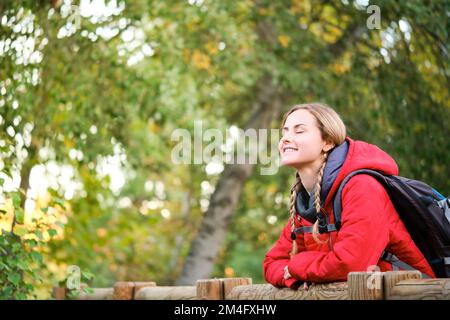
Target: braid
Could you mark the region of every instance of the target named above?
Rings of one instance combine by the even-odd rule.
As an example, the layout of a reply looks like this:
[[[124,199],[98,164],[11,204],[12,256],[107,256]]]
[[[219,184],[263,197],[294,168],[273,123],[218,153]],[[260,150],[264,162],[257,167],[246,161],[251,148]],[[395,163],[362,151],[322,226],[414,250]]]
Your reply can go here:
[[[321,188],[321,184],[323,176],[324,169],[327,161],[328,153],[324,153],[324,161],[318,173],[317,179],[315,187],[314,200],[314,204],[317,213],[321,212],[320,196]],[[319,219],[317,219],[313,226],[312,234],[314,239],[317,243],[324,243],[327,241],[321,241],[318,237],[319,232],[318,231]]]
[[[290,209],[291,230],[291,232],[294,232],[295,227],[295,223],[296,207],[295,209],[296,198],[300,188],[301,184],[301,180],[299,175],[297,172],[296,177],[296,179],[292,188],[291,188]],[[290,254],[292,256],[296,254],[298,249],[296,240],[293,240],[292,250]]]

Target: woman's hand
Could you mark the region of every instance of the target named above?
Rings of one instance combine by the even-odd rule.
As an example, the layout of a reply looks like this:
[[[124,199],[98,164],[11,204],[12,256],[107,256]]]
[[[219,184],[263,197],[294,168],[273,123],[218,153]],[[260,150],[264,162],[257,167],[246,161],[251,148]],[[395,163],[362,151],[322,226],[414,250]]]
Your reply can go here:
[[[287,264],[284,268],[284,279],[286,280],[292,277],[289,272]],[[303,289],[306,291],[308,291],[313,284],[314,286],[314,283],[305,281],[303,284]]]
[[[286,280],[292,277],[289,272],[288,270],[288,266],[286,265],[284,268],[284,279]]]

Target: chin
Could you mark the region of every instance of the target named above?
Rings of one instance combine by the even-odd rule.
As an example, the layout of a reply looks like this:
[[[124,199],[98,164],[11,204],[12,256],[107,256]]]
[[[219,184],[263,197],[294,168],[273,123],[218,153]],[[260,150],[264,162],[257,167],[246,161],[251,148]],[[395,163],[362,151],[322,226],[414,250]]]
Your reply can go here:
[[[299,162],[290,160],[281,160],[281,165],[284,166],[295,168],[297,168],[299,164]]]

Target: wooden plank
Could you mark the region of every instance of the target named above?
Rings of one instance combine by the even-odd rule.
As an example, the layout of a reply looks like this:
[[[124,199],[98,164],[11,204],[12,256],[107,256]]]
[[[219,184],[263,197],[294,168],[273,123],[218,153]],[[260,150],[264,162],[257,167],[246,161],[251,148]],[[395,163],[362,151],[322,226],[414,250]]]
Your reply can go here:
[[[398,283],[403,280],[412,279],[421,279],[422,275],[420,271],[415,270],[413,271],[393,271],[385,272],[384,275],[383,279],[384,289],[384,299],[386,299],[392,294],[391,291],[394,286]]]
[[[222,279],[201,279],[196,282],[197,299],[202,300],[222,300],[224,296],[223,289],[223,283]]]
[[[226,295],[226,299],[231,300],[348,300],[348,289],[347,282],[334,282],[336,283],[316,284],[310,286],[309,290],[304,290],[302,286],[299,289],[295,290],[287,288],[277,288],[269,284],[243,285],[234,287],[228,295]]]
[[[274,300],[275,294],[277,290],[281,290],[269,284],[257,284],[255,285],[244,285],[238,286],[232,289],[226,297],[227,300]]]
[[[141,289],[136,293],[135,298],[137,300],[197,300],[197,290],[196,286],[156,286],[154,287],[145,287]]]
[[[133,299],[135,299],[135,297],[140,289],[148,287],[154,287],[156,286],[156,282],[134,282],[134,286]]]
[[[250,278],[222,278],[223,288],[223,298],[221,299],[226,299],[226,298],[230,293],[234,287],[244,285],[251,285],[252,283],[252,279]]]
[[[114,289],[112,288],[92,288],[90,289],[94,292],[92,293],[81,293],[74,299],[79,300],[113,300]]]
[[[114,286],[113,295],[113,299],[116,300],[132,300],[134,296],[134,282],[116,282]]]
[[[391,290],[390,294],[385,299],[392,300],[450,300],[450,279],[444,278],[439,278],[437,279],[416,279],[404,280],[397,283]]]
[[[68,288],[62,287],[53,287],[52,293],[52,297],[56,300],[64,300],[66,299],[67,289]]]
[[[380,300],[384,299],[383,288],[383,272],[350,272],[348,275],[348,294],[350,300]]]
[[[68,297],[70,292],[68,288],[66,287],[53,287],[52,294],[53,298],[56,300],[64,300],[69,298],[70,300],[70,297]],[[80,289],[88,288],[88,285],[85,283],[80,283]],[[75,294],[77,291],[78,290],[75,290]]]
[[[114,286],[114,290],[113,299],[116,300],[133,300],[136,293],[139,289],[146,287],[152,287],[156,286],[156,282],[116,282]]]

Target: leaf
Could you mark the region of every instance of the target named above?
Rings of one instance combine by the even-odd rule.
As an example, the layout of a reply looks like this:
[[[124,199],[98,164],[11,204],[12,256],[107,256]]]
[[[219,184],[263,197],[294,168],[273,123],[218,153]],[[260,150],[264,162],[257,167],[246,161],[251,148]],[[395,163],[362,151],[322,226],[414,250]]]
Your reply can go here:
[[[16,286],[18,286],[21,279],[21,277],[19,273],[12,273],[8,275],[7,279]]]
[[[25,261],[19,260],[17,263],[17,267],[18,267],[22,270],[29,270],[30,268],[26,263]]]
[[[94,275],[91,273],[86,271],[82,271],[81,273],[82,275],[82,279],[86,281],[88,281],[94,278]]]
[[[17,223],[22,224],[24,223],[24,212],[22,208],[16,208],[15,213],[15,215]]]
[[[42,263],[42,259],[43,259],[41,254],[35,251],[32,251],[31,254],[30,254],[33,261],[38,263]]]
[[[83,288],[82,291],[86,294],[93,294],[94,292],[93,288],[87,287],[85,288]]]
[[[15,298],[18,300],[26,300],[27,296],[26,298],[26,294],[22,293],[18,293]]]
[[[18,209],[19,207],[20,209],[21,199],[20,194],[16,192],[12,193],[12,199],[14,208]]]
[[[285,35],[280,35],[279,37],[278,35],[278,40],[281,45],[285,48],[288,47],[290,41],[290,37]]]
[[[8,286],[2,290],[2,296],[7,297],[11,297],[13,292],[13,288],[10,286]]]
[[[53,237],[57,235],[57,231],[54,229],[51,229],[47,230],[47,231],[50,237]]]
[[[14,229],[14,233],[19,236],[22,237],[28,233],[28,229],[26,227],[22,226],[16,226]]]
[[[27,244],[32,248],[37,246],[38,244],[36,240],[32,239],[26,239],[28,240],[23,241]]]
[[[41,240],[45,239],[44,238],[42,232],[40,230],[36,230],[35,233],[36,236]]]
[[[63,209],[65,206],[65,201],[59,198],[56,198],[54,201],[54,203],[62,207]]]

